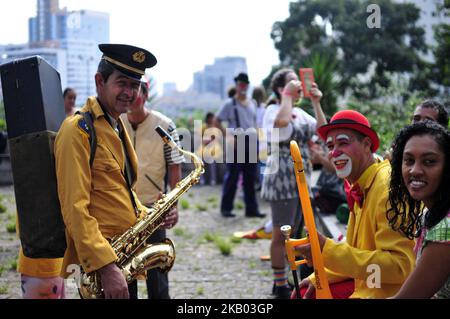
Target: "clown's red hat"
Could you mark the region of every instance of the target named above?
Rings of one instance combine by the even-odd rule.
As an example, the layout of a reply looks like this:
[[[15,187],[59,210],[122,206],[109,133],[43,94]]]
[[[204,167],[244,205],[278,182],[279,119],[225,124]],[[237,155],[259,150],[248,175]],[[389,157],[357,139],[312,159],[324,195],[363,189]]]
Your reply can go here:
[[[351,129],[359,132],[364,135],[369,137],[372,142],[371,150],[374,152],[378,149],[379,145],[379,139],[377,134],[371,127],[370,123],[366,117],[360,113],[356,111],[352,110],[343,110],[338,112],[331,118],[330,123],[322,126],[318,128],[318,132],[321,138],[325,141],[327,137],[329,131],[334,129],[341,128]]]

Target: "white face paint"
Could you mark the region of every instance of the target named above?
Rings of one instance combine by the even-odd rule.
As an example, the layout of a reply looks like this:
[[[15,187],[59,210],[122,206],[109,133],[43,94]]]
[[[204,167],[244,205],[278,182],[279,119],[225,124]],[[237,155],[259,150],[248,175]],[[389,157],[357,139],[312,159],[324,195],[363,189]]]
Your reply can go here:
[[[348,177],[351,174],[352,170],[352,161],[350,157],[345,154],[340,154],[339,156],[335,157],[333,155],[332,160],[333,166],[335,167],[336,173],[338,177],[343,179]],[[350,141],[350,137],[348,135],[344,134],[340,134],[336,136],[336,141]],[[327,143],[329,142],[327,138]]]
[[[348,177],[351,174],[352,170],[352,162],[351,158],[344,154],[332,159],[333,163],[334,168],[335,166],[336,173],[338,177],[343,179]]]

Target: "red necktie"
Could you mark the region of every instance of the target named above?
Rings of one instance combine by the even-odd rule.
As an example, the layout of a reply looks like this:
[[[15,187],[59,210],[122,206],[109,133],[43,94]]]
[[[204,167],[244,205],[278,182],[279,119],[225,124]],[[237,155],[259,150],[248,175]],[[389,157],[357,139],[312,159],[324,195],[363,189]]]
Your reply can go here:
[[[349,207],[349,209],[353,212],[354,204],[356,201],[361,208],[363,203],[364,197],[364,195],[360,188],[359,184],[355,183],[352,187],[351,184],[350,184],[346,179],[344,183],[344,187],[346,194]]]

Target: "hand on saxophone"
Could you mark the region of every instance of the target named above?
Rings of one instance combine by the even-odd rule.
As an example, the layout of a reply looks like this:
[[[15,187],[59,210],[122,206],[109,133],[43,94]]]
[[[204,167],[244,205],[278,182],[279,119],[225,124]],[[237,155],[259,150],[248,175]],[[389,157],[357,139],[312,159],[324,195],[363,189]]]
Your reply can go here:
[[[170,211],[166,216],[161,227],[165,229],[170,229],[174,227],[177,224],[179,216],[178,212],[178,208],[175,206],[173,207],[172,207]]]
[[[97,271],[100,276],[101,281],[105,299],[129,299],[128,285],[124,276],[122,272],[119,268],[115,263],[111,263],[97,270]]]

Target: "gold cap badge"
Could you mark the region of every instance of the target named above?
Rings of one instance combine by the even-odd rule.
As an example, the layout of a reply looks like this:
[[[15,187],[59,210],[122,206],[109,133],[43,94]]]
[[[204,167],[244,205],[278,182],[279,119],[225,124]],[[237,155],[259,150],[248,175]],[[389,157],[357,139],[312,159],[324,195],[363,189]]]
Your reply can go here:
[[[140,51],[137,52],[133,54],[133,59],[135,62],[142,63],[144,62],[146,57],[144,52]]]

